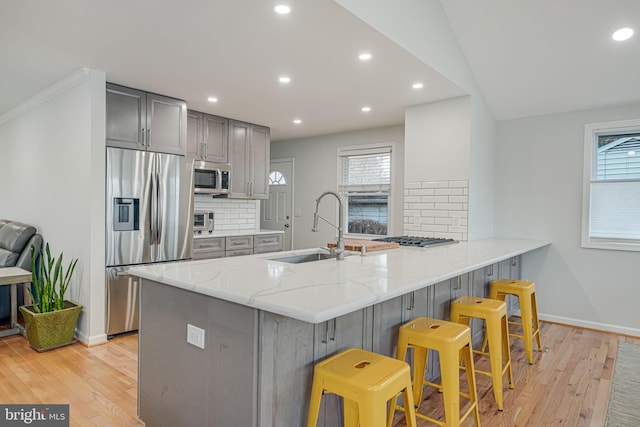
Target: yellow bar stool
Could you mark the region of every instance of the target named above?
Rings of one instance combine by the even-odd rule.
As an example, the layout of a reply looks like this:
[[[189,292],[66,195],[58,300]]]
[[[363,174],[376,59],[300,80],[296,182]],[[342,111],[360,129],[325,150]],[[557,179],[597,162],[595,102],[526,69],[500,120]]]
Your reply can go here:
[[[490,357],[491,372],[476,369],[476,373],[492,377],[495,400],[499,410],[503,410],[503,385],[502,378],[505,372],[508,374],[509,388],[514,388],[511,364],[508,331],[507,311],[505,302],[493,299],[468,296],[464,296],[453,301],[451,305],[451,321],[464,324],[468,326],[471,318],[479,318],[485,321],[486,328],[485,335],[488,339],[489,353],[482,351],[474,350],[475,353]]]
[[[522,280],[514,280],[506,278],[501,278],[491,282],[489,298],[505,301],[507,295],[513,295],[519,297],[521,316],[521,322],[509,322],[507,323],[521,326],[523,331],[523,335],[508,333],[511,336],[523,339],[526,353],[529,364],[533,365],[533,337],[535,337],[537,342],[538,350],[542,351],[537,305],[536,298],[535,283],[530,281]],[[486,343],[486,336],[483,345],[484,350]]]
[[[410,368],[405,362],[360,349],[348,349],[321,362],[315,366],[307,427],[316,427],[323,393],[332,393],[343,397],[344,403],[344,427],[358,427],[358,423],[364,427],[384,427],[387,423],[387,404],[389,400],[394,399],[401,393],[404,401],[409,403],[405,409],[405,416],[407,427],[417,427],[411,387]],[[394,413],[390,411],[388,416],[390,424]]]
[[[442,391],[445,409],[445,423],[416,412],[416,416],[444,427],[457,427],[473,412],[476,426],[480,426],[477,391],[476,386],[472,351],[471,332],[468,326],[442,320],[422,317],[400,326],[399,333],[397,359],[404,361],[409,348],[413,348],[413,401],[418,407],[422,399],[423,386],[428,385]],[[424,380],[428,352],[429,348],[439,352],[441,373],[441,385]],[[461,357],[467,376],[469,393],[460,393],[460,386],[459,363]],[[460,395],[470,400],[471,404],[464,414],[460,415]],[[390,411],[392,415],[397,406],[395,398],[391,404]]]

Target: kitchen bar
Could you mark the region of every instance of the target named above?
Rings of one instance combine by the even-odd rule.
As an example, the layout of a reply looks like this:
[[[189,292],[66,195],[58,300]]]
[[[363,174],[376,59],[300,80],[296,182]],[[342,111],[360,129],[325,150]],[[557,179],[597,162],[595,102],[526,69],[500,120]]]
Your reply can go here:
[[[303,425],[306,415],[313,363],[347,347],[360,347],[393,356],[394,335],[412,309],[411,316],[447,317],[443,309],[454,294],[486,292],[485,270],[526,253],[549,245],[548,241],[512,239],[487,239],[430,248],[403,247],[379,252],[347,256],[343,261],[327,260],[296,264],[280,262],[277,258],[316,251],[315,249],[235,258],[174,263],[132,268],[130,273],[142,277],[139,347],[139,416],[150,425],[229,425],[260,426]],[[326,398],[323,426],[341,425],[339,404]],[[203,330],[201,337],[187,335],[187,324]]]

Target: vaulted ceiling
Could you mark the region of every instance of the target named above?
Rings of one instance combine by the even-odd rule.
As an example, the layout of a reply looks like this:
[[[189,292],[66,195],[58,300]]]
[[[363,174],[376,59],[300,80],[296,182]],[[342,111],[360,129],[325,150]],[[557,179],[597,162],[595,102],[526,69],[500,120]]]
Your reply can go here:
[[[82,67],[105,71],[108,81],[184,99],[192,109],[271,126],[273,141],[400,123],[404,120],[404,107],[462,95],[464,91],[453,83],[330,0],[291,0],[291,14],[279,15],[274,12],[275,1],[253,0],[211,1],[123,0],[96,1],[76,0],[25,0],[0,2],[0,114]],[[441,0],[460,45],[496,118],[501,119],[560,112],[640,101],[640,3],[636,0],[539,0],[535,1],[491,0]],[[614,43],[609,35],[621,26],[633,26],[638,34],[625,43]],[[367,62],[359,61],[358,54],[367,51],[374,56]],[[283,74],[291,78],[287,85],[277,81]],[[411,88],[416,81],[425,84],[421,90]],[[206,100],[212,95],[219,99],[214,105]],[[371,111],[360,111],[366,105]]]

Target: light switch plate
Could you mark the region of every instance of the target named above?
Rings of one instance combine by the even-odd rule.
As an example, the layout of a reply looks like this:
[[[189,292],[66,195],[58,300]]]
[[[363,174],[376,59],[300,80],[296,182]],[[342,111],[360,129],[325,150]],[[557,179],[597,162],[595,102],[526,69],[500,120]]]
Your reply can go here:
[[[190,324],[187,324],[187,343],[191,344],[202,349],[206,348],[205,347],[205,330]]]

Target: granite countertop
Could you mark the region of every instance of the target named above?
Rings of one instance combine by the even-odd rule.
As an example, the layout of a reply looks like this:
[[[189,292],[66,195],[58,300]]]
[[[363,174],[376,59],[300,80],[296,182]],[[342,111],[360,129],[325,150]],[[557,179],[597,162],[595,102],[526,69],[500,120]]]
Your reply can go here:
[[[129,270],[130,274],[199,293],[312,323],[319,323],[422,288],[442,281],[548,245],[550,241],[523,239],[486,239],[429,248],[403,247],[377,252],[370,252],[363,256],[354,252],[343,261],[331,259],[298,264],[285,263],[274,259],[287,256],[317,252],[317,248],[311,249],[227,258],[159,264],[134,267]]]

